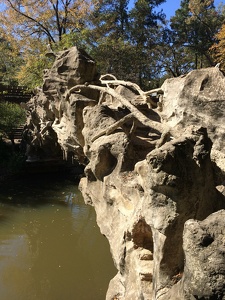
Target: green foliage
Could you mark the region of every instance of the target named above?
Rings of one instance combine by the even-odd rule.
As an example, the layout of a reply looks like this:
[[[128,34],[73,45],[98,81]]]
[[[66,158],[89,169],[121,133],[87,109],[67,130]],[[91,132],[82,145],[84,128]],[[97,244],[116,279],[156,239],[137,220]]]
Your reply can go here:
[[[179,48],[185,47],[187,49],[186,53],[192,54],[187,57],[187,61],[191,59],[194,64],[194,68],[208,67],[214,65],[214,62],[209,52],[209,49],[216,40],[215,35],[218,31],[222,24],[224,20],[224,16],[215,9],[214,2],[213,0],[201,1],[203,0],[182,0],[181,3],[181,7],[176,12],[175,16],[171,18],[171,27],[174,32],[174,36],[176,36],[174,43]]]
[[[44,69],[46,69],[50,68],[53,62],[53,58],[49,58],[42,54],[38,55],[34,55],[33,53],[26,57],[25,63],[20,67],[20,69],[17,74],[16,77],[20,85],[25,86],[30,90],[33,90],[35,87],[40,86],[43,84],[43,78],[44,72],[43,74]]]
[[[134,66],[135,56],[135,47],[130,42],[128,36],[129,32],[128,0],[121,0],[117,1],[113,0],[102,0],[98,6],[90,17],[90,27],[86,31],[86,40],[88,44],[88,49],[91,56],[96,60],[99,71],[101,74],[108,73],[113,73],[118,79],[122,79],[136,81],[136,70]]]
[[[111,73],[120,79],[130,80],[139,84],[143,87],[149,88],[149,80],[155,76],[155,68],[153,60],[154,52],[156,41],[159,31],[159,24],[164,21],[165,15],[161,12],[155,12],[155,9],[166,0],[151,1],[153,0],[137,0],[133,9],[128,11],[128,1],[122,0],[118,1],[108,0],[103,0],[91,17],[91,24],[89,37],[93,46],[90,53],[96,60],[100,69],[100,73]]]
[[[133,63],[135,59],[135,50],[133,46],[128,42],[124,41],[121,37],[116,40],[112,39],[106,36],[97,47],[93,48],[90,53],[92,57],[96,60],[98,68],[101,74],[110,73],[115,75],[119,79],[123,78],[125,80],[136,81],[136,75],[135,68]]]
[[[18,105],[13,103],[5,102],[0,102],[0,135],[12,139],[11,132],[12,134],[12,129],[17,127],[25,123],[26,117],[25,111]]]
[[[91,25],[93,26],[91,30],[95,37],[96,41],[106,36],[114,39],[125,35],[128,25],[128,6],[129,0],[102,0],[93,12],[90,18]]]
[[[165,15],[159,6],[167,0],[136,0],[133,7],[129,9],[129,0],[53,1],[48,0],[34,3],[27,0],[21,0],[19,8],[17,0],[4,0],[5,6],[5,11],[0,12],[1,25],[0,32],[2,38],[0,46],[0,80],[9,83],[18,83],[32,89],[43,84],[43,70],[51,67],[55,57],[47,55],[49,42],[54,53],[75,45],[86,50],[97,62],[100,73],[112,73],[119,79],[130,80],[138,84],[145,89],[157,87],[161,83],[161,79],[186,73],[193,69],[215,65],[215,56],[208,49],[218,41],[217,33],[225,19],[224,14],[225,9],[222,5],[216,10],[213,0],[182,0],[179,8],[168,23],[165,19]]]
[[[56,53],[61,50],[70,48],[71,47],[76,46],[79,48],[85,49],[86,51],[90,52],[92,48],[90,44],[89,43],[89,39],[88,34],[89,36],[89,30],[87,29],[81,29],[81,30],[73,32],[71,32],[67,34],[63,34],[61,40],[58,42],[54,44],[52,44],[52,48]]]
[[[135,48],[135,58],[133,61],[133,65],[135,65],[136,74],[136,78],[135,82],[139,84],[143,88],[148,89],[154,86],[156,77],[158,76],[160,72],[159,70],[158,59],[156,51],[156,46],[160,39],[161,33],[161,29],[165,21],[165,16],[162,11],[156,11],[159,5],[165,2],[165,0],[160,0],[156,1],[152,0],[137,0],[134,7],[129,14],[130,21],[129,30],[129,38],[132,44]]]
[[[225,71],[225,24],[223,24],[220,30],[217,34],[216,37],[218,40],[218,42],[213,45],[210,49],[212,55],[216,63],[220,63],[220,71],[221,69],[224,73]]]
[[[4,39],[2,37],[0,40],[0,82],[5,84],[8,85],[16,85],[18,82],[16,78],[16,74],[20,67],[22,63],[22,59],[18,52],[10,45],[11,44]]]
[[[160,38],[155,49],[155,57],[157,57],[158,65],[158,69],[161,70],[161,75],[164,74],[163,78],[173,77],[177,77],[190,71],[195,67],[194,63],[194,59],[195,59],[193,55],[185,45],[177,43],[177,38],[176,33],[172,30],[168,28],[162,28],[161,40]],[[157,77],[161,77],[160,74],[157,74]]]

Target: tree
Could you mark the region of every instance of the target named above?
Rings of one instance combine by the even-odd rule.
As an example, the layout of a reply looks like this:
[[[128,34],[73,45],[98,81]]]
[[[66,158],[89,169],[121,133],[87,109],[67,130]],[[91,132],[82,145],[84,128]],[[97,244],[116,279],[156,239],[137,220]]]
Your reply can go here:
[[[88,42],[91,46],[90,53],[96,60],[101,73],[112,73],[119,77],[126,76],[128,70],[129,70],[127,61],[129,60],[130,54],[131,49],[127,38],[128,18],[128,0],[103,0],[96,8],[93,13],[90,17],[90,26],[88,32]]]
[[[216,63],[220,63],[220,69],[225,72],[225,24],[223,24],[219,32],[215,36],[218,41],[218,42],[213,45],[212,46],[210,49],[212,55]]]
[[[134,7],[130,12],[128,9],[128,0],[122,0],[118,1],[112,0],[104,0],[97,8],[91,16],[91,24],[89,34],[92,47],[91,54],[97,60],[101,73],[112,73],[118,78],[134,81],[143,87],[146,86],[149,88],[149,78],[153,78],[157,72],[155,66],[153,49],[155,48],[157,41],[157,35],[159,32],[159,24],[164,21],[165,16],[161,11],[156,13],[156,8],[166,0],[160,0],[156,1],[150,0],[137,0]]]
[[[128,23],[128,6],[129,0],[102,0],[99,4],[95,9],[90,17],[91,24],[92,28],[92,32],[97,39],[98,39],[105,35],[117,38],[125,35]]]
[[[164,80],[169,77],[177,77],[183,74],[187,73],[194,68],[193,56],[188,50],[185,46],[176,44],[177,38],[173,30],[167,27],[162,29],[161,34],[158,39],[156,48],[155,49],[155,55],[157,58],[158,68],[160,71],[160,73],[156,75]]]
[[[224,16],[215,9],[214,2],[213,0],[182,0],[181,3],[181,8],[176,11],[175,16],[171,18],[171,27],[174,33],[177,38],[174,42],[176,46],[180,47],[187,48],[188,53],[190,53],[189,58],[193,57],[192,60],[194,63],[196,68],[206,67],[214,65],[214,62],[209,52],[209,49],[215,41],[215,35],[218,31],[221,26],[224,19]]]
[[[165,21],[165,15],[162,11],[156,12],[156,8],[166,0],[137,0],[134,7],[131,11],[129,15],[130,18],[129,35],[131,42],[135,49],[135,59],[133,63],[133,66],[137,75],[136,81],[141,87],[148,86],[151,79],[155,77],[154,75],[157,71],[157,64],[155,65],[157,58],[155,55],[155,50],[157,42],[161,28],[160,24],[163,24]]]
[[[22,62],[21,58],[18,52],[14,50],[11,46],[9,42],[7,42],[4,38],[0,38],[0,83],[2,83],[8,85],[15,85],[17,84],[17,80],[15,75],[19,68]]]
[[[55,43],[61,40],[63,35],[80,29],[85,19],[88,15],[92,8],[99,1],[77,0],[43,0],[39,1],[29,0],[2,0],[4,5],[0,16],[0,20],[7,30],[6,34],[16,37],[20,39],[24,39],[22,42],[26,44],[26,39],[30,40],[36,38],[43,39],[41,38],[47,39],[49,43]]]
[[[46,69],[50,68],[55,58],[46,56],[46,47],[41,40],[36,40],[36,39],[32,41],[30,41],[34,43],[22,54],[23,60],[23,64],[21,64],[18,70],[15,75],[16,78],[20,85],[26,86],[28,89],[32,91],[35,87],[40,86],[43,84],[43,70]]]
[[[2,37],[10,46],[14,53],[17,53],[24,65],[20,70],[18,75],[18,69],[14,70],[15,75],[21,84],[29,85],[31,88],[37,84],[40,84],[40,79],[42,76],[42,66],[48,67],[51,62],[43,56],[46,53],[49,46],[59,49],[63,44],[64,36],[68,34],[72,34],[81,31],[89,14],[99,2],[95,0],[43,0],[39,1],[29,0],[3,0],[0,7],[0,33]],[[14,54],[14,59],[17,57]]]

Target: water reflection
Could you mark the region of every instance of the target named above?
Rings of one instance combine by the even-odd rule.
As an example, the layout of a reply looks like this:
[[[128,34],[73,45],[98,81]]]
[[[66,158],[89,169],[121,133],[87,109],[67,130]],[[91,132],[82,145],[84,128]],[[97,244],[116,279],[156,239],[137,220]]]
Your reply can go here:
[[[18,182],[12,187],[6,187],[0,191],[0,300],[68,300],[76,299],[91,300],[95,299],[99,300],[104,299],[109,281],[115,273],[107,241],[100,233],[95,221],[95,213],[92,207],[85,205],[80,193],[74,184],[57,181],[36,181],[28,180],[24,189],[23,182]]]

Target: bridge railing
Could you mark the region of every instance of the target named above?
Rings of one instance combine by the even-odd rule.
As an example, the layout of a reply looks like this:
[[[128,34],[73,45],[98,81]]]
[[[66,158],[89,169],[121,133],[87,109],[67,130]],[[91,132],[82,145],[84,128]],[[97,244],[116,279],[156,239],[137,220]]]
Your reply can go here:
[[[0,101],[6,101],[15,103],[28,102],[33,95],[25,86],[13,86],[0,84]]]

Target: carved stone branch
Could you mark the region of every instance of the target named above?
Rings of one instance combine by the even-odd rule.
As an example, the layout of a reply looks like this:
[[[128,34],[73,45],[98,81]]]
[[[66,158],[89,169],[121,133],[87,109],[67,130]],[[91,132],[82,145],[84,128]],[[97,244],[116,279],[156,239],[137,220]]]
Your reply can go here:
[[[104,79],[103,78],[107,77],[111,77],[112,79],[117,80],[117,78],[112,74],[105,74],[100,76],[100,81]]]
[[[160,88],[155,88],[157,89],[153,89],[143,93],[147,94],[145,95],[149,95],[155,93],[162,95],[164,94],[164,91]]]
[[[149,119],[124,97],[122,96],[118,93],[112,88],[108,87],[104,87],[93,85],[89,84],[91,85],[78,85],[71,88],[66,96],[66,100],[68,98],[72,92],[78,92],[83,89],[86,88],[92,89],[107,93],[115,98],[119,101],[127,108],[128,108],[135,118],[141,123],[145,126],[152,128],[160,132],[161,134],[165,129],[165,125],[163,129],[163,127],[161,123],[154,121]]]
[[[114,75],[110,74],[104,74],[106,75],[102,75],[100,78],[101,83],[104,84],[109,85],[107,84],[118,85],[122,85],[132,87],[138,91],[140,95],[147,96],[145,95],[149,95],[155,93],[159,94],[163,94],[165,92],[160,88],[156,88],[145,92],[141,90],[141,88],[136,84],[132,82],[120,80],[117,80],[117,79]],[[110,77],[113,79],[111,80],[104,80],[105,77]]]
[[[116,86],[121,85],[128,87],[134,88],[140,95],[143,99],[145,102],[147,99],[147,94],[141,90],[141,88],[136,84],[128,81],[118,80],[101,80],[101,83],[104,84],[108,87],[110,85],[115,85],[113,86],[118,85]]]
[[[151,107],[155,107],[156,103],[151,99],[151,94],[157,93],[155,94],[159,95],[163,95],[164,93],[164,91],[160,88],[153,89],[146,92],[142,91],[142,89],[136,84],[132,82],[120,80],[117,80],[115,76],[110,74],[107,74],[100,77],[100,79],[101,83],[106,85],[108,87],[112,85],[115,86],[122,85],[128,87],[134,88],[139,94],[146,103],[150,103]],[[114,79],[110,80],[104,80],[105,77],[111,77]]]
[[[119,127],[128,121],[134,118],[133,113],[131,113],[125,116],[121,119],[107,128],[108,129],[105,129],[100,132],[95,136],[92,138],[91,142],[93,142],[100,137],[104,135],[109,135],[113,132]]]

